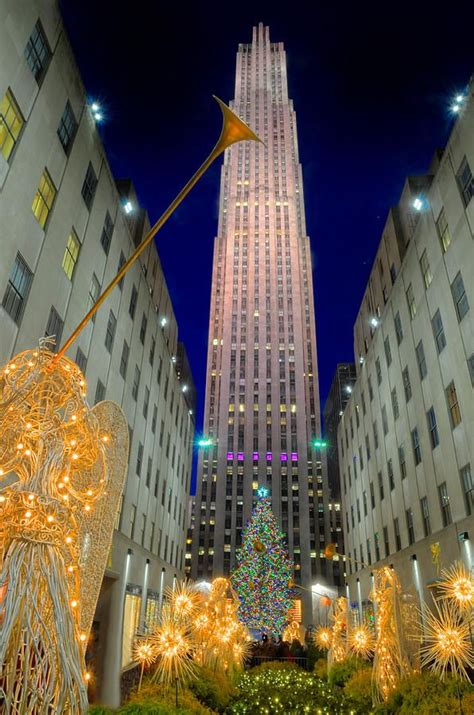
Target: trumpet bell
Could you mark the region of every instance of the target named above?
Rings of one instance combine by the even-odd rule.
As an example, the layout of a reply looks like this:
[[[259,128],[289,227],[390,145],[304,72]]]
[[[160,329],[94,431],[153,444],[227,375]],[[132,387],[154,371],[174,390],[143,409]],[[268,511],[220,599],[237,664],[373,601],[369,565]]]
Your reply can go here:
[[[218,103],[223,115],[223,123],[220,136],[213,151],[213,155],[218,155],[234,143],[241,141],[249,140],[263,143],[261,139],[221,100],[217,96],[213,95],[213,97]]]

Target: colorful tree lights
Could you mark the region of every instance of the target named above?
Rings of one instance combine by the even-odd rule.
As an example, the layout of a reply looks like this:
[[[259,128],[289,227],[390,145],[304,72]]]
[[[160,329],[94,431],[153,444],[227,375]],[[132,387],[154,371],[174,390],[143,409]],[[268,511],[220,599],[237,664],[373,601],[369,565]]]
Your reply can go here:
[[[278,528],[276,519],[272,512],[270,499],[264,494],[260,497],[244,532],[242,547],[238,555],[238,567],[232,576],[232,583],[240,602],[238,613],[239,619],[248,627],[260,630],[268,635],[281,635],[288,621],[288,612],[291,605],[290,585],[292,577],[292,565],[288,558],[287,551],[284,545],[284,535]]]

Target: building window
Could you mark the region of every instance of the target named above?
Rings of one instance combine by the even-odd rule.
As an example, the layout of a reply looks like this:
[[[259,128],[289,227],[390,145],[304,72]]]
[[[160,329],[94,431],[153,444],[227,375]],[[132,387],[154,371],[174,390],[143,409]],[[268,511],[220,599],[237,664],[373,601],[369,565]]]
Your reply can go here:
[[[46,327],[45,334],[46,337],[55,337],[54,346],[55,347],[49,348],[55,351],[58,349],[60,342],[64,323],[62,319],[57,311],[54,306],[51,306],[50,312]]]
[[[63,257],[62,266],[69,280],[73,280],[72,279],[80,251],[81,245],[78,237],[73,228],[67,240],[65,252]]]
[[[392,361],[392,356],[391,352],[389,336],[387,336],[384,341],[384,348],[386,357],[387,367],[389,367]]]
[[[8,281],[2,303],[4,309],[16,324],[19,324],[22,316],[28,295],[32,280],[33,274],[24,260],[20,253],[17,253]]]
[[[117,269],[117,274],[121,269],[126,261],[123,251],[121,251],[120,254],[119,261]],[[120,280],[118,284],[119,290],[122,291],[124,280],[124,275]]]
[[[469,165],[466,158],[464,157],[456,176],[458,184],[463,200],[465,206],[467,207],[474,193],[474,179]]]
[[[409,545],[412,545],[415,541],[415,536],[413,518],[413,513],[411,508],[406,511],[406,517],[407,529],[408,533]]]
[[[143,415],[146,420],[147,418],[149,406],[150,391],[148,387],[145,387],[145,391],[143,407]]]
[[[44,76],[51,57],[51,51],[40,21],[38,20],[28,41],[25,50],[25,55],[26,61],[37,83],[40,84]]]
[[[420,266],[425,286],[425,288],[428,288],[432,281],[433,276],[432,275],[426,250],[424,250],[421,256],[420,261]]]
[[[18,141],[24,122],[22,115],[11,91],[7,90],[0,103],[0,151],[5,161],[9,160]]]
[[[436,224],[438,235],[440,240],[443,253],[446,252],[451,242],[451,236],[448,225],[446,217],[444,207],[440,213],[438,218]]]
[[[376,367],[376,372],[378,385],[381,385],[382,381],[382,377],[381,368],[380,359],[377,357],[375,365]]]
[[[91,162],[89,162],[85,177],[81,191],[81,194],[88,209],[90,210],[91,208],[97,186],[98,180],[94,170]]]
[[[402,372],[402,377],[404,389],[405,397],[407,403],[409,402],[412,396],[412,392],[410,378],[408,369],[407,365]]]
[[[451,426],[453,430],[461,421],[461,414],[457,396],[457,391],[453,380],[446,389],[446,393],[450,418]]]
[[[32,204],[32,210],[38,222],[42,228],[45,228],[47,220],[52,208],[57,191],[51,178],[47,170],[45,169],[40,179],[39,185]]]
[[[396,550],[398,551],[402,549],[399,522],[398,518],[394,518],[394,530],[396,546]]]
[[[102,383],[100,379],[97,380],[94,402],[94,404],[96,404],[104,400],[105,396],[105,387],[103,383]]]
[[[143,457],[143,453],[144,449],[143,444],[139,442],[138,450],[137,452],[136,469],[136,473],[139,477],[141,476],[141,472]]]
[[[427,537],[431,532],[430,520],[429,507],[427,497],[423,497],[420,501],[421,510],[423,523],[424,532],[424,536]]]
[[[459,270],[451,286],[452,293],[458,319],[459,323],[461,321],[469,310],[469,305],[461,273]]]
[[[84,374],[86,370],[87,364],[87,359],[80,347],[78,347],[76,353],[75,361],[79,368],[82,372]]]
[[[129,347],[128,343],[124,340],[121,357],[119,369],[120,374],[125,380],[127,370],[129,355]]]
[[[91,279],[91,283],[89,289],[89,309],[96,303],[99,297],[100,293],[100,284],[97,277],[94,272]],[[95,322],[96,313],[92,317],[92,321]]]
[[[132,390],[132,396],[134,400],[137,400],[141,374],[140,370],[136,364],[135,369]]]
[[[133,539],[134,535],[135,526],[136,518],[136,513],[137,509],[136,505],[131,504],[130,515],[130,538]]]
[[[432,449],[439,445],[439,435],[437,425],[435,412],[432,406],[427,412],[427,417],[428,427]]]
[[[446,482],[445,482],[438,486],[438,490],[443,522],[443,526],[446,527],[452,523],[451,511],[450,506],[450,502],[447,490]]]
[[[405,453],[404,444],[403,444],[399,446],[398,450],[399,458],[399,462],[401,478],[402,480],[406,478],[407,474],[406,458]]]
[[[438,309],[432,319],[432,327],[435,340],[438,352],[440,354],[446,345],[446,339],[445,335],[442,321],[439,309]]]
[[[68,100],[58,127],[57,133],[60,141],[66,154],[69,154],[77,129],[77,122],[74,115],[69,101]]]
[[[142,318],[139,336],[141,344],[144,345],[146,333],[147,325],[147,318],[145,314],[146,313],[143,313]]]
[[[137,301],[138,296],[138,292],[135,285],[133,285],[130,299],[129,308],[129,314],[133,321],[133,319],[134,319]]]
[[[382,502],[384,498],[384,489],[382,471],[378,472],[378,482],[380,499]]]
[[[427,371],[426,360],[422,341],[420,340],[416,347],[416,356],[419,369],[420,379],[422,380],[427,376]]]
[[[394,324],[397,341],[397,344],[400,345],[403,339],[403,331],[401,321],[401,319],[398,310],[394,317]]]
[[[383,527],[384,543],[385,553],[385,557],[388,557],[390,553],[390,545],[388,533],[388,528],[389,527],[385,526]]]
[[[414,294],[412,284],[410,284],[407,289],[406,294],[406,296],[409,312],[412,319],[415,317],[416,313],[416,306]]]
[[[110,354],[112,351],[115,334],[117,322],[116,318],[112,310],[110,310],[105,339],[105,347]]]
[[[396,388],[394,388],[391,392],[392,407],[394,420],[396,421],[398,419],[399,415],[399,409],[398,398]]]
[[[392,459],[390,458],[387,463],[388,478],[389,482],[389,487],[392,492],[395,488],[394,475]]]
[[[474,501],[474,482],[471,471],[470,464],[468,464],[460,469],[460,473],[461,483],[464,495],[466,507],[466,511],[467,515],[471,515],[473,511]]]
[[[467,360],[467,363],[471,381],[471,382],[474,387],[474,354],[473,352]]]
[[[421,450],[421,446],[420,444],[418,431],[415,426],[411,433],[414,456],[415,465],[421,464],[422,459]]]
[[[114,226],[112,219],[108,210],[107,210],[101,235],[100,242],[106,255],[108,254],[110,247],[113,234]]]
[[[387,436],[388,432],[388,422],[386,406],[384,405],[381,412],[383,429],[384,435]]]

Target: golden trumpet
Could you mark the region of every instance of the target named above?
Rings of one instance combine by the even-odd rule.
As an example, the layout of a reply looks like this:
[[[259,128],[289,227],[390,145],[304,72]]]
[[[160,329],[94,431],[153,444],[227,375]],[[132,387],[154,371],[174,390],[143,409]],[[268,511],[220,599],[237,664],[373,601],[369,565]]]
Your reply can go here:
[[[52,362],[53,366],[70,346],[113,289],[120,281],[132,265],[142,253],[175,210],[217,157],[233,144],[242,141],[249,140],[261,142],[258,136],[220,99],[213,95],[222,111],[223,121],[221,132],[218,140],[210,154],[149,231],[145,237],[119,271],[72,333],[58,352]]]

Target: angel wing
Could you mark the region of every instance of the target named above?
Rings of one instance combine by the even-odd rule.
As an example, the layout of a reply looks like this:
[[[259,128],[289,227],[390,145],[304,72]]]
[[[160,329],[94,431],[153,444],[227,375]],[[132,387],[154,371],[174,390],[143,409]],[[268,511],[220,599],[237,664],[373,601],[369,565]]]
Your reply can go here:
[[[124,486],[128,463],[129,439],[128,425],[120,406],[111,401],[103,401],[94,406],[93,411],[99,422],[99,431],[108,435],[105,458],[107,471],[105,492],[95,505],[91,514],[81,516],[79,524],[80,533],[79,538],[81,557],[81,581],[80,585],[81,599],[81,631],[88,635],[91,627],[111,547],[115,522],[121,496]]]

